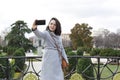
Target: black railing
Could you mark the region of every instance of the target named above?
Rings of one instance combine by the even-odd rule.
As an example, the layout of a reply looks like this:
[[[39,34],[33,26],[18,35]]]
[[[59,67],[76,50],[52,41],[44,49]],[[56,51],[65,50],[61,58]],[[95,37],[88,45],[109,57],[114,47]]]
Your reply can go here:
[[[75,66],[72,66],[70,65],[72,68],[67,69],[65,75],[65,80],[69,80],[72,75],[73,74],[79,72],[81,73],[78,73],[85,77],[87,77],[88,80],[113,80],[114,76],[119,73],[120,73],[119,64],[120,57],[108,57],[92,56],[78,56],[74,55],[76,56],[68,56],[69,61],[71,62],[69,63]],[[0,57],[0,61],[3,60],[5,64],[1,63],[0,66],[0,80],[27,80],[26,78],[35,78],[36,80],[40,80],[40,74],[41,70],[40,65],[41,67],[41,61],[42,57],[40,56],[32,56],[28,57]],[[79,61],[79,59],[90,59],[91,61],[88,66],[87,66],[83,69],[81,70],[83,71],[76,71],[80,69],[76,69],[77,65],[80,64]],[[90,69],[91,66],[94,72],[94,77],[92,76],[86,75],[85,72]],[[106,69],[109,73],[111,73],[105,76],[103,75],[108,73],[106,71]],[[72,63],[70,60],[74,60]],[[113,65],[112,66],[112,67],[109,66]],[[31,76],[32,74],[32,77]]]

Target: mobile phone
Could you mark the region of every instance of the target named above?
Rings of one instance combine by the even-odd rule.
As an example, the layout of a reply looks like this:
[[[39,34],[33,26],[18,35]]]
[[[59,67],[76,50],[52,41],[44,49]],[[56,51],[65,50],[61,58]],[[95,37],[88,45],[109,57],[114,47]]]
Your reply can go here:
[[[46,21],[44,20],[36,20],[35,23],[35,25],[45,25],[46,23]]]

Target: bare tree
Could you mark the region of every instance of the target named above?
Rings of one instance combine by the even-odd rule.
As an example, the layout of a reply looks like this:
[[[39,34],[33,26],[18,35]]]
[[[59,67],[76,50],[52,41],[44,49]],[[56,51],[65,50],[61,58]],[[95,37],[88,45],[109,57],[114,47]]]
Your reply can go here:
[[[104,29],[102,30],[101,30],[100,34],[99,34],[96,36],[94,36],[94,43],[97,48],[110,48],[119,49],[120,47],[120,33],[119,29],[117,33],[112,32],[108,31],[110,30]],[[99,31],[98,30],[98,32],[99,32]]]

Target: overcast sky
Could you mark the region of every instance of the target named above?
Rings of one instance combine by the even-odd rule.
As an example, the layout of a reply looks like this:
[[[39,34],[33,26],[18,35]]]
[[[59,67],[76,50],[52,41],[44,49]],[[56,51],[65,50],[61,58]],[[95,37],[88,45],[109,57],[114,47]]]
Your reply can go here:
[[[117,29],[120,28],[120,8],[119,10],[120,4],[120,0],[0,0],[0,32],[1,32],[7,29],[13,23],[18,20],[24,20],[28,25],[30,29],[34,20],[37,19],[45,19],[47,24],[43,26],[39,26],[39,29],[44,30],[49,21],[52,17],[55,17],[59,19],[61,23],[62,27],[62,33],[70,33],[70,29],[72,29],[76,23],[85,23],[89,24],[89,26],[93,27],[93,30],[98,30],[99,28],[103,28],[116,32]]]

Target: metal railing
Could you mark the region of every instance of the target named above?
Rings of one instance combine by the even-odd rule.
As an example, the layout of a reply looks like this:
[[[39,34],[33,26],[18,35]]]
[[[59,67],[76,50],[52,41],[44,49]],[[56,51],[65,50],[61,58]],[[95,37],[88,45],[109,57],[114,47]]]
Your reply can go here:
[[[72,74],[77,73],[81,74],[82,76],[87,77],[88,80],[113,80],[114,76],[119,73],[120,73],[119,64],[120,57],[108,57],[92,56],[80,56],[74,55],[76,56],[68,56],[69,61],[70,63],[70,67],[72,68],[68,68],[65,73],[65,80],[69,80],[72,75]],[[0,63],[0,80],[28,80],[25,78],[30,78],[31,76],[31,75],[38,80],[40,80],[41,65],[41,61],[42,57],[40,56],[39,56],[21,57],[23,56],[19,57],[0,57],[0,61],[3,60],[4,62],[5,63]],[[89,62],[88,66],[85,67],[81,70],[83,71],[77,71],[80,69],[76,69],[79,67],[78,64],[80,65],[82,64],[78,61],[81,59],[90,59],[91,62]],[[86,71],[90,69],[91,68],[92,68],[94,72],[94,76],[90,76],[86,74]],[[106,71],[106,69],[109,73],[111,73],[105,76],[102,75],[107,74]],[[16,78],[13,74],[16,74],[17,76]],[[71,62],[72,61],[74,62]]]

